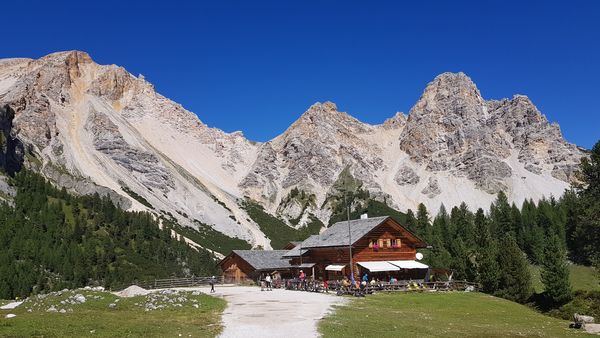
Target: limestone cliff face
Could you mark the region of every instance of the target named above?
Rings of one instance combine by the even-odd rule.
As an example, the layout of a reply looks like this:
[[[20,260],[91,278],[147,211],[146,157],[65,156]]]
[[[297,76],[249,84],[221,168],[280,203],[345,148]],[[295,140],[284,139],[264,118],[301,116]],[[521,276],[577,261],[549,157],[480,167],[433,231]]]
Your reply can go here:
[[[58,184],[76,192],[108,194],[124,207],[169,215],[190,226],[197,220],[212,225],[218,230],[268,248],[269,242],[239,203],[247,196],[261,203],[269,211],[286,219],[307,220],[310,212],[326,223],[330,215],[325,202],[345,167],[372,196],[402,210],[414,208],[423,201],[434,213],[442,202],[449,208],[465,200],[470,207],[487,207],[497,191],[504,190],[513,201],[560,194],[572,182],[582,151],[563,139],[558,125],[549,123],[528,98],[521,96],[495,101],[485,101],[474,83],[463,73],[443,73],[430,83],[408,115],[397,113],[380,125],[365,124],[338,109],[332,102],[315,103],[281,135],[265,143],[250,142],[241,132],[227,133],[203,124],[195,114],[159,94],[143,76],[135,76],[115,65],[97,65],[86,53],[73,51],[56,53],[37,59],[0,59],[0,126],[3,144],[0,164],[5,167],[21,163],[39,171]],[[294,187],[310,198],[310,203],[285,199]]]
[[[537,199],[544,196],[559,195],[576,179],[574,174],[580,159],[584,155],[576,146],[564,141],[557,124],[550,124],[527,97],[519,95],[499,101],[485,101],[470,78],[462,73],[443,73],[427,85],[421,97],[406,117],[400,112],[380,125],[367,125],[339,111],[333,103],[315,104],[283,134],[263,145],[249,175],[239,184],[250,196],[263,202],[275,210],[289,190],[295,187],[316,194],[318,206],[322,204],[341,170],[348,166],[354,176],[364,182],[371,194],[402,210],[415,207],[422,202],[435,211],[443,202],[447,207],[457,205],[464,200],[472,207],[487,207],[496,193],[502,190],[518,203],[527,198]]]
[[[575,178],[573,173],[582,155],[578,149],[564,140],[557,125],[550,124],[527,97],[518,95],[511,100],[493,101],[486,102],[481,96],[478,89],[466,75],[447,73],[439,76],[428,85],[420,99],[410,112],[406,127],[401,137],[400,147],[409,154],[412,160],[426,165],[426,169],[433,172],[449,171],[456,176],[464,176],[475,183],[477,187],[489,193],[510,189],[510,178],[513,174],[513,167],[506,161],[514,154],[527,170],[538,175],[548,173],[562,181],[571,183]]]
[[[25,59],[0,60],[0,105],[14,114],[12,130],[15,139],[29,147],[32,156],[27,165],[39,171],[59,185],[81,194],[94,193],[109,194],[114,201],[127,208],[149,211],[178,219],[182,224],[193,226],[196,220],[202,221],[231,236],[235,236],[269,248],[268,241],[255,224],[249,221],[237,202],[241,192],[237,186],[237,176],[245,175],[256,156],[256,145],[245,139],[241,133],[228,134],[205,125],[192,113],[155,92],[154,87],[141,76],[135,77],[122,68],[114,65],[98,65],[85,52],[72,51],[51,54],[37,60]]]

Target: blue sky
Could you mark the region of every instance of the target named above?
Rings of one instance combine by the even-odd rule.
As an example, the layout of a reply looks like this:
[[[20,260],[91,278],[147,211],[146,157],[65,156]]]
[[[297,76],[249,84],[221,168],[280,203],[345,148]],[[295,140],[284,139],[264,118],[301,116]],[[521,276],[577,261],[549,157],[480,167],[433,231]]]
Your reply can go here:
[[[98,63],[122,65],[135,75],[142,73],[164,95],[182,104],[209,125],[228,131],[242,130],[249,139],[266,141],[282,132],[315,101],[334,101],[340,109],[368,123],[380,123],[398,111],[408,112],[428,82],[444,71],[463,71],[473,79],[486,99],[508,97],[518,93],[527,95],[551,121],[558,122],[569,141],[589,149],[600,137],[600,1],[421,1],[412,3],[396,1],[236,1],[190,2],[170,1],[156,4],[151,1],[22,1],[3,2],[1,57],[39,57],[54,51],[75,49],[87,51]]]

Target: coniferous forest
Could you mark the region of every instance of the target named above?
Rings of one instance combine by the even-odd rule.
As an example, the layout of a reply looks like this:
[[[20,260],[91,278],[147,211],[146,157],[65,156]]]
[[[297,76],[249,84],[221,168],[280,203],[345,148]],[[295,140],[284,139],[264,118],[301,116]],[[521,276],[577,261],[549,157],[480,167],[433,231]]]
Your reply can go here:
[[[175,276],[208,275],[216,273],[214,257],[207,251],[198,251],[171,237],[171,229],[167,227],[160,229],[158,222],[151,214],[144,212],[127,212],[115,206],[108,198],[97,195],[89,196],[75,196],[55,187],[38,174],[24,170],[15,175],[10,181],[17,191],[13,206],[6,203],[0,204],[0,300],[26,296],[33,293],[92,285],[101,285],[114,288],[125,286],[136,281]]]
[[[537,301],[547,308],[557,307],[569,301],[573,295],[569,280],[568,263],[600,266],[600,141],[593,147],[589,158],[582,159],[579,176],[580,184],[574,187],[558,199],[552,197],[535,202],[527,200],[521,205],[509,204],[505,194],[501,191],[487,213],[482,208],[473,212],[464,204],[447,211],[443,206],[435,217],[431,217],[425,206],[421,204],[416,213],[411,210],[407,211],[406,226],[422,238],[433,247],[426,253],[427,261],[432,267],[451,268],[455,278],[479,282],[485,292],[523,303],[531,300],[533,292],[529,264],[541,266],[541,277],[545,291]]]

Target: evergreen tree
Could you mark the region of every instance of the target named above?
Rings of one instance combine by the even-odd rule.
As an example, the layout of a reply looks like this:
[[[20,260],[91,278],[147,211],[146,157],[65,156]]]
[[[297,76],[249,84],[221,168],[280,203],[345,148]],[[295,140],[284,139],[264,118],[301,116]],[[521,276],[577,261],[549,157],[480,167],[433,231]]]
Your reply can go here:
[[[476,263],[477,273],[477,281],[481,284],[483,292],[492,293],[496,291],[498,287],[500,273],[499,266],[497,261],[498,251],[496,242],[492,239],[490,231],[482,208],[477,210],[475,217],[475,224],[477,235]]]
[[[542,266],[541,278],[545,289],[545,294],[554,305],[561,305],[569,301],[572,297],[571,287],[569,279],[569,271],[566,260],[566,256],[558,236],[557,235],[551,237],[546,246],[545,251],[544,260]]]
[[[448,248],[451,237],[449,229],[450,227],[450,218],[448,214],[444,205],[442,204],[437,215],[433,220],[432,229],[433,230],[432,234],[431,241],[437,240],[441,242],[444,248]]]
[[[494,234],[499,237],[510,236],[515,237],[515,232],[513,226],[513,222],[512,217],[511,208],[508,202],[508,198],[504,192],[500,191],[497,195],[495,202],[491,205],[490,211],[491,223]]]
[[[417,223],[416,234],[427,241],[429,241],[431,236],[430,221],[430,217],[426,207],[423,203],[418,204],[417,217]]]
[[[589,158],[583,158],[581,162],[581,176],[582,184],[579,188],[579,194],[581,206],[581,213],[572,235],[572,241],[579,244],[575,251],[577,260],[585,264],[596,263],[600,261],[600,159],[600,140],[592,148]]]
[[[484,212],[482,208],[479,208],[476,213],[474,218],[475,236],[476,244],[478,248],[482,248],[486,245],[488,241],[490,236],[488,223]]]
[[[409,208],[406,214],[406,220],[405,222],[407,229],[416,234],[417,232],[418,223],[413,211],[410,209]]]
[[[512,236],[508,236],[501,239],[499,248],[498,261],[500,274],[498,288],[495,294],[507,299],[523,303],[532,295],[531,276],[528,267],[528,263],[523,253],[519,248],[515,240]]]

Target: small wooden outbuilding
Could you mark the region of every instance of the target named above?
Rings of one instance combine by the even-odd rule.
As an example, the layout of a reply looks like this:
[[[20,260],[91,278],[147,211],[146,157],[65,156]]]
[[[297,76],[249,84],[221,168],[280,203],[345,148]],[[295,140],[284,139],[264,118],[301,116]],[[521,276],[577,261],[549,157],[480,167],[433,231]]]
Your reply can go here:
[[[223,272],[225,283],[242,283],[246,281],[255,281],[264,273],[270,273],[277,272],[285,278],[289,275],[292,268],[288,258],[282,257],[289,250],[234,250],[218,264]]]

